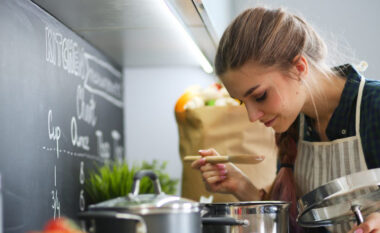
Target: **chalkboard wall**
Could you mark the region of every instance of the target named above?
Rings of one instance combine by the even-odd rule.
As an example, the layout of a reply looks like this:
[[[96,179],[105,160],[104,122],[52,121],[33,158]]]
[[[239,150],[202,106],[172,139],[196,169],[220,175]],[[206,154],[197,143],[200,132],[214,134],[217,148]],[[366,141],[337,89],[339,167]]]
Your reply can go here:
[[[84,210],[86,205],[84,194],[84,178],[94,163],[101,164],[108,160],[120,159],[123,155],[123,103],[122,76],[119,68],[93,47],[54,18],[45,12],[29,0],[1,0],[0,5],[0,78],[0,172],[2,179],[3,208],[4,218],[4,233],[19,233],[41,229],[47,220],[60,216],[75,217],[77,213]]]

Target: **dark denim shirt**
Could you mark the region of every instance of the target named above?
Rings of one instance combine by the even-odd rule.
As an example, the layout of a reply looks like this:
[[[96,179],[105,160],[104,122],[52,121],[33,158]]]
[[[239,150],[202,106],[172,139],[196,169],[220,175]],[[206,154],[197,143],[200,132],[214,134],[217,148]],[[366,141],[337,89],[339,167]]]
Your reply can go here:
[[[368,169],[380,167],[380,81],[374,80],[370,80],[366,78],[366,82],[364,87],[361,105],[360,126],[360,133],[363,150]],[[356,135],[355,128],[355,121],[356,103],[360,81],[362,76],[350,65],[345,65],[334,68],[342,75],[348,79],[343,90],[339,104],[335,110],[329,122],[326,130],[326,134],[329,140],[333,140],[352,136]],[[320,137],[313,126],[312,119],[306,116],[304,139],[307,141],[320,141]]]

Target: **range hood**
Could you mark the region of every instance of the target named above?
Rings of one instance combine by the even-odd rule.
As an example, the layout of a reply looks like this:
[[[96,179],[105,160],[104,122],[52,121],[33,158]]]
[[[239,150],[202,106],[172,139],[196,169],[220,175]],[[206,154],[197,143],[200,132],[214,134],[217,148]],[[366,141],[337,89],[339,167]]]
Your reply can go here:
[[[199,66],[198,61],[193,57],[181,38],[171,25],[166,15],[160,10],[158,0],[64,0],[32,0],[37,4],[92,44],[118,64],[124,67],[155,66],[171,66],[175,65],[188,66]],[[187,30],[206,57],[212,65],[216,51],[218,37],[213,29],[202,2],[198,0],[166,0],[182,20]]]

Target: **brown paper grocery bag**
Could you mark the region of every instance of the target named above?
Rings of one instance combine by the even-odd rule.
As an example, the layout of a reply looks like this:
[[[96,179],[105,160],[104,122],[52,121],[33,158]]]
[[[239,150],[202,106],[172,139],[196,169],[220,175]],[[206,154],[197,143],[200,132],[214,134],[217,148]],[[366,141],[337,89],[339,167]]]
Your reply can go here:
[[[180,150],[180,154],[182,161],[185,155],[196,155],[199,149],[214,148],[221,154],[232,154],[263,155],[266,157],[264,161],[258,164],[234,164],[239,168],[247,175],[255,186],[259,189],[263,188],[268,191],[276,175],[277,159],[277,149],[273,129],[265,127],[262,123],[258,122],[253,123],[249,122],[247,113],[244,106],[208,106],[175,113],[178,126]],[[213,194],[213,202],[225,202],[238,201],[233,195],[225,194],[209,193],[206,189],[201,177],[200,172],[191,168],[191,163],[183,162],[182,187],[182,196],[199,202],[201,196],[208,197]]]

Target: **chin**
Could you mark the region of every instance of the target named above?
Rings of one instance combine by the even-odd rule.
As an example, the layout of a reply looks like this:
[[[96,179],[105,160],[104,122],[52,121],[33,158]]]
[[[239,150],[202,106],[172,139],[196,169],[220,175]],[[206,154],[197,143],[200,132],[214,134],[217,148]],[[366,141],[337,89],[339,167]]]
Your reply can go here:
[[[273,125],[272,127],[275,132],[278,133],[283,133],[287,131],[289,129],[290,125],[280,125],[282,126]]]
[[[279,129],[276,127],[272,127],[276,133],[283,133],[287,131],[287,129]]]

